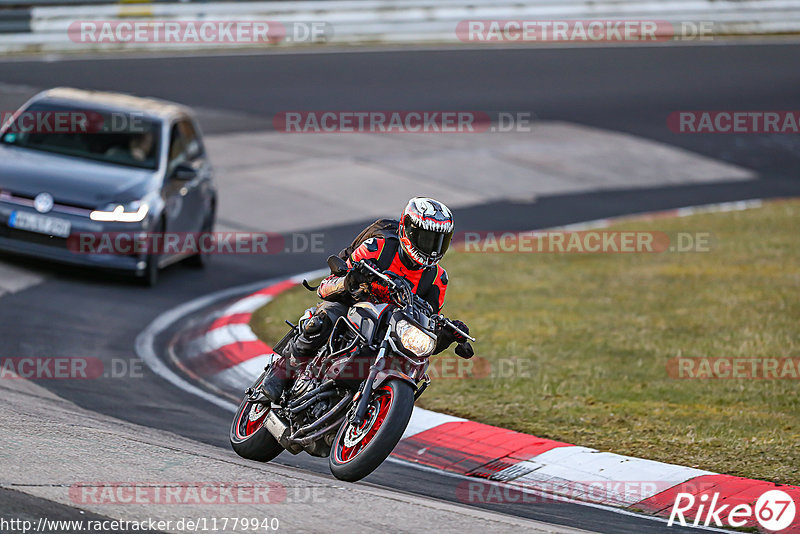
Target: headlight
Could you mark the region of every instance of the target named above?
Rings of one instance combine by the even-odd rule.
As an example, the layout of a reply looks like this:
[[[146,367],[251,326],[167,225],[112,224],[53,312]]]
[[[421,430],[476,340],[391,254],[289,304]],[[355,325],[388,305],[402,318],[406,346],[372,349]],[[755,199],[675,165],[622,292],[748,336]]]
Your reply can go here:
[[[101,210],[92,211],[90,215],[90,219],[95,221],[110,222],[140,222],[145,218],[149,210],[148,204],[141,201],[135,201],[127,204],[112,204]]]
[[[399,320],[396,325],[396,331],[400,339],[401,344],[407,349],[420,357],[428,356],[435,349],[435,340],[429,335],[419,328],[411,324],[405,320]]]

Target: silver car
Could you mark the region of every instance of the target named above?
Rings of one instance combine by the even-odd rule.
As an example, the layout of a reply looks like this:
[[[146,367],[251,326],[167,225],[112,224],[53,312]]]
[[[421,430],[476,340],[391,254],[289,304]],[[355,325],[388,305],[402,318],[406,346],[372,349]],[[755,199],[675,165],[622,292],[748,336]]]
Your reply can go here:
[[[210,233],[214,227],[217,193],[199,127],[191,110],[175,103],[120,94],[59,88],[37,94],[0,128],[0,251],[132,273],[154,286],[160,268],[186,258],[202,266],[205,255],[196,247],[154,245],[161,236],[192,236]]]

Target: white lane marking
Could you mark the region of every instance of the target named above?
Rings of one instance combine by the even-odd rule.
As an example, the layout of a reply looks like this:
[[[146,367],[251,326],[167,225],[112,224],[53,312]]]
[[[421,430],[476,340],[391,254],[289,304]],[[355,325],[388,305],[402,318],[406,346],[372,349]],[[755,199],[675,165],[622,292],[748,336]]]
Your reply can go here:
[[[724,203],[678,208],[678,217],[682,217],[702,213],[709,213],[726,212],[739,211],[761,207],[763,204],[763,199],[750,199],[752,200],[739,201]]]
[[[484,484],[497,486],[501,488],[506,487],[506,483],[480,478],[472,477],[419,464],[398,458],[390,455],[385,461],[397,464],[466,481],[477,482]],[[663,523],[667,523],[668,519],[657,516],[645,515],[627,510],[602,504],[573,499],[568,497],[558,497],[559,502],[565,502],[599,509],[623,515],[635,517]],[[514,488],[514,489],[533,496],[541,498],[552,498],[552,494],[524,487]],[[730,530],[721,529],[710,527],[705,527],[701,525],[695,526],[691,524],[687,524],[687,528],[696,528],[700,530],[718,532],[730,534]]]
[[[228,324],[207,332],[206,338],[206,345],[208,349],[215,350],[230,344],[234,344],[240,342],[254,341],[258,340],[257,336],[253,333],[248,324]]]
[[[0,261],[0,297],[6,294],[15,293],[42,283],[45,279],[43,275],[36,274],[26,269],[19,267]]]
[[[725,212],[742,211],[761,207],[765,202],[761,199],[751,199],[749,200],[708,204],[656,211],[635,213],[629,215],[599,219],[550,228],[545,230],[577,231],[608,227],[615,224],[623,223],[653,216],[663,213],[675,215],[667,215],[666,218],[677,218],[700,214]]]
[[[252,313],[272,300],[273,296],[271,295],[254,294],[236,302],[223,312],[222,317],[225,317],[242,313]]]

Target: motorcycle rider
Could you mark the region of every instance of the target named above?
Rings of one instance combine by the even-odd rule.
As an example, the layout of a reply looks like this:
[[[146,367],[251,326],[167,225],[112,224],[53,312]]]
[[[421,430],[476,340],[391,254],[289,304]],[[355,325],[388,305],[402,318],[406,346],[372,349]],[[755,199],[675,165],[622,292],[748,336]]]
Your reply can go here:
[[[345,314],[352,304],[359,301],[388,302],[388,291],[379,282],[372,282],[358,270],[352,270],[353,265],[362,260],[370,261],[382,271],[388,270],[403,277],[411,283],[416,294],[428,302],[436,313],[442,310],[448,279],[446,271],[438,264],[448,249],[454,230],[453,214],[444,204],[431,198],[417,197],[410,199],[398,220],[380,219],[363,230],[348,248],[338,253],[351,269],[345,276],[331,275],[321,282],[316,294],[323,300],[305,323],[301,334],[291,341],[273,363],[262,385],[263,392],[271,401],[278,401],[284,389],[292,381],[291,369],[298,369],[325,344],[338,318]],[[455,353],[463,358],[471,358],[475,352],[466,337],[444,328],[438,338],[434,354],[442,352],[454,342],[458,343]],[[469,335],[469,328],[461,321],[452,321],[461,330]]]

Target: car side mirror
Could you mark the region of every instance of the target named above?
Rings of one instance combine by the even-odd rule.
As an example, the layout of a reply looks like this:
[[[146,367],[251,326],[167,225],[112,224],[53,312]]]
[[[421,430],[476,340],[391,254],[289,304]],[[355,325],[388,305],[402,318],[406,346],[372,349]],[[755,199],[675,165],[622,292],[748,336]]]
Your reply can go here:
[[[338,256],[332,255],[327,259],[327,263],[331,271],[331,273],[337,276],[342,276],[346,274],[348,270],[347,263]]]
[[[172,173],[172,178],[181,181],[189,181],[197,177],[197,170],[190,165],[186,163],[181,164],[177,165]]]

